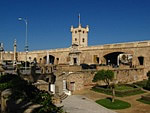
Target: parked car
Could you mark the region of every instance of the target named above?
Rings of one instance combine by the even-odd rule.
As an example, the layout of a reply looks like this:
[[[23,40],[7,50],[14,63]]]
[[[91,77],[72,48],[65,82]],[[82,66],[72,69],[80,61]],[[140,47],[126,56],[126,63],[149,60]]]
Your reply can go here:
[[[96,69],[97,65],[98,64],[92,64],[88,67],[90,67],[90,69]]]
[[[84,63],[79,65],[82,66],[82,69],[90,69],[90,66],[87,64]]]

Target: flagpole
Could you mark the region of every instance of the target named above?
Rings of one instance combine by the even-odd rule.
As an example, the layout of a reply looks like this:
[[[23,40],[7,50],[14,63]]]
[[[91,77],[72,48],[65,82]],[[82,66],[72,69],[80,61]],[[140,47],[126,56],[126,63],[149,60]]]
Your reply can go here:
[[[80,25],[80,12],[78,18],[79,16],[79,27]]]

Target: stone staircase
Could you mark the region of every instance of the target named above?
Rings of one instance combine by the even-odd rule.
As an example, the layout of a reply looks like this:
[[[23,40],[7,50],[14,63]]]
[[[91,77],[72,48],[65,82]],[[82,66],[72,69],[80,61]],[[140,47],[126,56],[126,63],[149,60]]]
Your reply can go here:
[[[67,98],[69,96],[63,92],[61,95],[59,95],[61,101]]]

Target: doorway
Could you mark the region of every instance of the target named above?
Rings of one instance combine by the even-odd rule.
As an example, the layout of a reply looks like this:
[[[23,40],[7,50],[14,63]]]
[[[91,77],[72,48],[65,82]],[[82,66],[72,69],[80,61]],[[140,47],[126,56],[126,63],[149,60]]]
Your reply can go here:
[[[77,58],[73,58],[73,61],[74,65],[77,65]]]

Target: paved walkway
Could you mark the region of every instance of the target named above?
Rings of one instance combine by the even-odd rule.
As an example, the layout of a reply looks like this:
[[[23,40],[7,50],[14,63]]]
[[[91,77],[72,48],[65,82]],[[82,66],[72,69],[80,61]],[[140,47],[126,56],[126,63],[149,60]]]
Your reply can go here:
[[[113,111],[112,111],[101,106],[96,103],[92,100],[89,99],[84,96],[78,95],[73,95],[68,97],[64,100],[63,100],[62,104],[64,105],[64,110],[68,113],[117,113]]]
[[[131,107],[126,109],[119,110],[115,110],[116,112],[121,113],[150,113],[150,106],[149,104],[145,104],[135,100],[137,100],[137,99],[141,98],[141,95],[146,95],[144,94],[150,93],[150,91],[147,91],[147,93],[130,96],[124,97],[116,97],[116,99],[117,99],[129,102],[131,105]],[[88,88],[86,89],[75,93],[78,95],[82,95],[94,101],[100,99],[101,99],[108,97],[112,97],[109,95],[105,95],[107,94],[100,93],[93,91]]]

